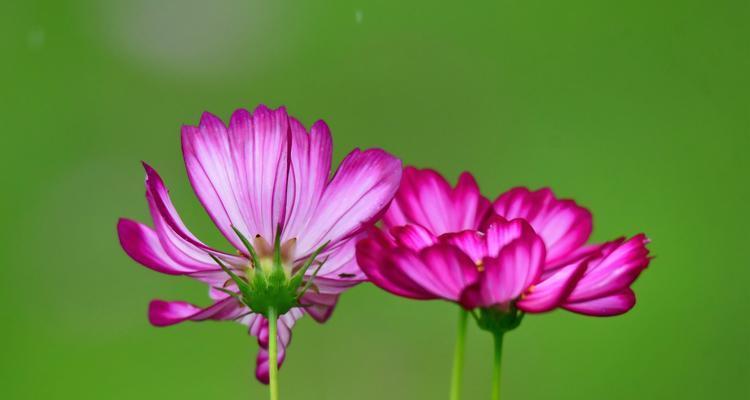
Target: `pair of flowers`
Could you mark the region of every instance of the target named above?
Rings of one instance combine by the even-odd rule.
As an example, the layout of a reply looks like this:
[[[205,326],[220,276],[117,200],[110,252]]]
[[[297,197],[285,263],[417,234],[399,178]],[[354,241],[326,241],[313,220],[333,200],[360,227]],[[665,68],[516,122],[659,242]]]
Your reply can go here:
[[[190,183],[216,226],[237,251],[230,254],[204,244],[188,230],[173,207],[165,185],[155,170],[145,164],[147,199],[154,227],[121,218],[117,228],[122,247],[132,259],[160,273],[188,276],[208,284],[212,304],[203,308],[184,302],[153,300],[148,308],[151,324],[162,327],[185,321],[234,320],[244,324],[260,343],[255,377],[270,385],[272,399],[278,398],[277,367],[283,362],[295,322],[305,314],[322,323],[330,316],[342,291],[367,280],[394,294],[415,299],[445,299],[461,305],[452,397],[458,399],[461,377],[460,366],[467,315],[473,315],[481,327],[493,333],[498,347],[496,362],[498,368],[503,333],[516,327],[525,313],[541,313],[560,307],[577,313],[600,316],[616,315],[631,309],[636,299],[629,286],[650,262],[644,235],[600,244],[587,244],[592,228],[591,214],[571,200],[558,200],[548,188],[533,192],[523,188],[512,189],[492,202],[482,196],[471,174],[463,173],[454,188],[435,171],[402,167],[400,160],[379,149],[351,151],[330,179],[332,140],[327,125],[319,120],[308,131],[282,108],[272,110],[260,105],[253,113],[239,109],[231,117],[228,127],[214,115],[204,114],[198,127],[183,126],[182,147]],[[495,379],[494,393],[499,396],[499,379]]]

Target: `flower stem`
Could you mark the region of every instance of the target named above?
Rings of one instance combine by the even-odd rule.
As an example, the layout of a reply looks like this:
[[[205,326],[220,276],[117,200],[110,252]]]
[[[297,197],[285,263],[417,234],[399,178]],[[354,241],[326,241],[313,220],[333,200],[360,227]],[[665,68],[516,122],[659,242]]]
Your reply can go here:
[[[496,332],[493,334],[494,338],[494,364],[493,377],[491,397],[492,400],[500,400],[501,382],[501,368],[502,356],[503,332]]]
[[[278,378],[277,335],[277,323],[278,317],[275,309],[271,307],[268,311],[269,341],[269,380],[270,400],[278,400],[279,398]]]
[[[462,308],[460,308],[455,346],[454,358],[451,383],[450,400],[459,400],[462,386],[462,377],[464,358],[465,340],[467,324],[468,312]]]

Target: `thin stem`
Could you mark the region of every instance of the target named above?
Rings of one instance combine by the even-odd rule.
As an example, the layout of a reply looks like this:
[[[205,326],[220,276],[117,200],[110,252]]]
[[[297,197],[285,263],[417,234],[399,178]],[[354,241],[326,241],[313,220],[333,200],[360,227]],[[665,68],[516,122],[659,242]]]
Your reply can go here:
[[[270,400],[278,400],[279,398],[277,354],[278,354],[277,347],[277,323],[278,317],[275,309],[271,307],[268,311],[269,339],[269,380]]]
[[[493,377],[491,399],[494,400],[500,400],[501,382],[501,369],[502,355],[503,333],[499,332],[493,334],[494,338],[494,364]]]
[[[460,308],[455,346],[454,358],[451,383],[450,400],[459,400],[461,392],[463,371],[464,355],[466,330],[467,326],[468,312],[462,308]]]

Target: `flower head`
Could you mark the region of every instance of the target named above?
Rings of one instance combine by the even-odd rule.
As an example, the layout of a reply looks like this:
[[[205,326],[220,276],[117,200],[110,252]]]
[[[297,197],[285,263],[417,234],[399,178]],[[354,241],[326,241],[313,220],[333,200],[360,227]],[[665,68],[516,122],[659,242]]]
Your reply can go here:
[[[235,250],[231,252],[220,251],[201,242],[186,228],[173,206],[164,183],[155,170],[146,164],[146,195],[153,221],[153,228],[125,218],[118,222],[118,233],[122,247],[131,258],[149,268],[170,275],[184,275],[207,283],[213,304],[203,308],[185,302],[153,300],[149,308],[149,319],[155,326],[166,326],[185,321],[235,320],[247,326],[261,347],[257,361],[256,375],[260,381],[268,381],[268,310],[272,307],[278,314],[279,364],[283,361],[295,322],[306,313],[319,322],[328,320],[341,292],[366,279],[354,260],[355,244],[364,230],[380,217],[398,188],[401,174],[401,162],[381,149],[353,150],[341,163],[334,176],[330,178],[332,142],[328,127],[320,120],[308,131],[282,108],[272,110],[260,105],[253,113],[243,110],[234,111],[228,126],[215,116],[205,113],[198,126],[184,126],[182,130],[182,149],[191,185],[212,220]]]
[[[443,299],[456,302],[466,309],[480,309],[489,312],[490,317],[481,319],[492,326],[493,319],[504,326],[486,327],[493,329],[513,329],[523,312],[538,313],[561,307],[577,313],[600,316],[621,314],[632,308],[636,300],[629,286],[649,263],[646,237],[641,234],[627,240],[619,239],[603,244],[587,244],[592,228],[591,214],[571,200],[559,200],[548,188],[533,192],[523,188],[515,188],[500,196],[492,203],[481,195],[474,179],[467,173],[462,174],[454,188],[436,172],[406,167],[400,188],[384,218],[384,228],[372,230],[371,235],[357,245],[357,257],[360,267],[374,284],[397,295],[417,299]]]

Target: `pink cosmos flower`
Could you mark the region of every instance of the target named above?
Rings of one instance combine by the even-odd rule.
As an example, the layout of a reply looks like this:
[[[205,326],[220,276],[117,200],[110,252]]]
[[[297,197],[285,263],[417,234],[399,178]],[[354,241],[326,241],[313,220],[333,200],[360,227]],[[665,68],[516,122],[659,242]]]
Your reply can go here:
[[[458,303],[466,309],[490,309],[513,314],[516,310],[528,313],[541,313],[560,307],[578,313],[597,316],[619,315],[634,307],[635,297],[630,286],[649,262],[646,237],[642,234],[601,244],[587,244],[592,228],[592,214],[571,200],[559,200],[548,188],[533,192],[523,188],[515,188],[500,196],[492,203],[481,195],[473,178],[468,172],[461,175],[455,188],[436,172],[406,167],[401,186],[384,218],[384,228],[375,230],[357,245],[357,257],[360,267],[374,284],[396,295],[417,299],[444,299]]]
[[[149,319],[154,326],[167,326],[185,321],[234,320],[248,327],[249,333],[257,337],[260,349],[257,359],[256,377],[267,384],[269,376],[269,324],[266,318],[271,307],[278,311],[278,363],[283,362],[295,322],[306,313],[320,323],[329,319],[341,292],[366,279],[355,263],[355,245],[363,230],[380,217],[396,191],[401,177],[401,162],[380,149],[354,150],[341,163],[334,176],[330,178],[332,141],[328,126],[319,120],[308,131],[282,108],[273,110],[260,106],[252,113],[242,109],[234,112],[227,127],[219,118],[207,113],[202,116],[199,126],[183,126],[182,147],[189,179],[200,201],[217,227],[237,252],[225,252],[206,245],[189,232],[173,207],[166,188],[156,171],[146,164],[146,196],[153,221],[153,227],[122,218],[117,225],[120,242],[128,256],[147,267],[163,274],[187,276],[209,284],[210,307],[200,307],[185,302],[154,300],[149,307]]]

